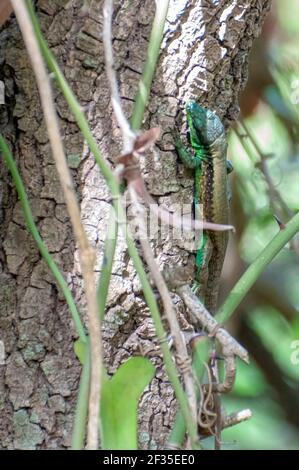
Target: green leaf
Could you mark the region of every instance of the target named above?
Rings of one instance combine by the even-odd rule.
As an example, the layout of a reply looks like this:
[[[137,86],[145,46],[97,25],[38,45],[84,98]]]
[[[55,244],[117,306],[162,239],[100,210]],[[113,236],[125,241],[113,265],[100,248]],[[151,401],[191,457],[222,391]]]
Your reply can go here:
[[[126,363],[122,364],[112,378],[102,384],[101,412],[102,440],[102,449],[107,450],[130,450],[137,449],[137,419],[138,401],[145,388],[150,382],[154,376],[155,372],[155,368],[148,359],[141,357],[134,357],[129,359]]]

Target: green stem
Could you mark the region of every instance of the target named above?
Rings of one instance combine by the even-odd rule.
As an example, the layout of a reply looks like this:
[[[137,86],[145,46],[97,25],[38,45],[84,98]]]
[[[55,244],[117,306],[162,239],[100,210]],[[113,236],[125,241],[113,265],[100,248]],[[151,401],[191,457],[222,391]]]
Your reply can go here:
[[[116,211],[118,221],[125,221],[125,214],[121,204],[119,183],[100,153],[96,142],[92,135],[84,114],[81,108],[58,66],[55,59],[42,35],[41,31],[30,0],[26,0],[37,38],[49,68],[53,72],[69,106],[87,142],[92,153],[104,176],[113,196],[113,205]],[[168,375],[173,387],[184,417],[189,434],[195,448],[197,447],[197,431],[193,426],[187,399],[178,377],[178,373],[176,367],[173,362],[169,348],[165,340],[166,334],[162,324],[161,318],[154,294],[151,287],[134,243],[127,229],[125,235],[129,253],[139,277],[144,293],[145,299],[150,310],[156,330],[157,337],[161,342],[161,348],[166,369]],[[165,8],[164,0],[163,4]]]
[[[0,135],[0,147],[4,155],[5,162],[10,171],[16,187],[23,209],[25,221],[29,231],[32,235],[42,256],[48,265],[53,275],[57,281],[63,293],[71,312],[74,323],[78,334],[81,340],[85,343],[87,339],[82,322],[70,290],[58,267],[54,261],[45,245],[35,224],[30,206],[23,183],[16,164],[8,146],[2,135]]]
[[[273,259],[292,238],[299,230],[299,213],[297,213],[275,237],[271,241],[262,251],[257,258],[248,268],[238,281],[217,313],[215,317],[219,323],[224,323],[228,320],[239,305],[258,278]]]
[[[186,427],[184,418],[181,409],[178,409],[176,413],[174,424],[169,437],[169,447],[172,449],[181,449],[181,448],[183,444],[186,432]]]
[[[84,448],[88,410],[88,402],[90,379],[90,349],[89,342],[87,342],[86,347],[85,358],[81,374],[75,415],[74,426],[72,437],[72,441],[71,450],[80,450]]]
[[[142,262],[130,233],[124,223],[123,224],[125,214],[119,201],[117,212],[121,227],[124,227],[125,233],[124,233],[128,249],[128,251],[140,280],[143,290],[145,299],[151,313],[155,328],[156,335],[159,341],[167,374],[173,387],[177,399],[190,437],[193,449],[201,449],[198,439],[196,426],[193,425],[193,421],[186,395],[180,382],[178,373],[171,354],[166,338],[167,336],[161,320],[161,317],[155,296],[152,289],[143,266]]]
[[[100,152],[95,139],[92,135],[86,118],[82,109],[73,92],[64,77],[58,65],[54,56],[50,50],[42,34],[39,23],[34,11],[31,0],[26,0],[27,7],[29,12],[35,33],[40,47],[46,62],[49,68],[54,74],[58,84],[80,128],[99,167],[113,195],[116,194],[117,181],[112,171],[102,156]]]
[[[97,300],[99,313],[101,320],[104,318],[106,304],[113,263],[117,240],[118,232],[118,224],[116,218],[115,210],[111,205],[110,211],[110,215],[108,223],[108,230],[106,236],[103,257],[103,259],[100,277],[97,290]]]
[[[159,56],[161,44],[163,37],[164,27],[169,5],[169,0],[160,0],[156,2],[156,10],[147,52],[147,58],[144,67],[142,76],[138,87],[138,91],[135,100],[131,121],[131,125],[134,130],[140,129],[142,122],[146,105],[147,105],[149,97],[151,85],[156,68],[157,61]]]

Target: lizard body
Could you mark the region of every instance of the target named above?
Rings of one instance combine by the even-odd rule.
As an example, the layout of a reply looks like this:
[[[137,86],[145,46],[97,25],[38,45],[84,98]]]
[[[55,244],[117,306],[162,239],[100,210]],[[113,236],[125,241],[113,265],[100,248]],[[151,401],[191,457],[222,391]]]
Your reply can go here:
[[[227,174],[230,169],[226,159],[226,152],[227,146],[224,126],[218,116],[211,111],[203,108],[195,102],[191,101],[186,104],[187,121],[190,135],[190,143],[194,153],[189,152],[179,137],[176,141],[176,148],[181,159],[186,167],[194,169],[194,197],[195,215],[197,215],[201,204],[203,219],[214,223],[227,224],[229,217],[229,206],[227,186]],[[217,305],[219,288],[219,281],[227,246],[228,238],[227,232],[204,231],[202,242],[196,253],[195,268],[195,281],[194,285],[206,307],[211,313],[215,313]]]

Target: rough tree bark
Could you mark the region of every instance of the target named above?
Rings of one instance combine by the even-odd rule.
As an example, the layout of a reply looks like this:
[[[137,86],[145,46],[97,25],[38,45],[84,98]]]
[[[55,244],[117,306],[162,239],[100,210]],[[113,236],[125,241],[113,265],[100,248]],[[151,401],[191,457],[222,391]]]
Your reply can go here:
[[[10,177],[1,162],[1,195],[0,304],[0,337],[5,349],[5,363],[0,366],[0,447],[7,449],[65,448],[70,445],[73,414],[80,368],[73,352],[74,329],[65,303],[25,227],[21,209]],[[160,59],[143,128],[159,125],[162,129],[162,136],[155,150],[142,164],[149,192],[168,207],[191,201],[192,193],[192,175],[183,168],[174,151],[170,130],[181,122],[180,101],[192,98],[217,111],[227,125],[238,117],[238,94],[247,79],[247,59],[254,38],[258,36],[270,2],[266,0],[171,0],[169,14]],[[82,312],[84,307],[77,254],[43,123],[38,95],[16,20],[11,19],[0,32],[1,80],[5,82],[6,104],[1,106],[1,126],[10,142],[26,185],[36,220],[46,244],[67,277]],[[48,41],[86,113],[105,157],[112,162],[120,150],[120,135],[112,115],[103,57],[102,30],[102,1],[92,1],[89,17],[83,14],[81,0],[38,0],[37,5],[40,19]],[[140,411],[140,447],[145,448],[163,447],[176,407],[171,387],[167,383],[140,286],[121,239],[114,264],[104,332],[106,362],[111,373],[128,356],[140,352],[152,358],[157,367],[156,377],[142,399]],[[56,102],[68,160],[73,172],[81,202],[82,216],[90,237],[99,252],[99,271],[109,203],[109,193],[96,165],[85,146],[61,94],[55,91]],[[113,28],[115,57],[123,105],[129,117],[145,57],[155,6],[152,0],[116,0]],[[180,241],[169,238],[153,242],[155,254],[161,266],[170,261],[180,264],[194,263],[194,257],[184,249]],[[182,305],[177,302],[182,328],[188,328]]]

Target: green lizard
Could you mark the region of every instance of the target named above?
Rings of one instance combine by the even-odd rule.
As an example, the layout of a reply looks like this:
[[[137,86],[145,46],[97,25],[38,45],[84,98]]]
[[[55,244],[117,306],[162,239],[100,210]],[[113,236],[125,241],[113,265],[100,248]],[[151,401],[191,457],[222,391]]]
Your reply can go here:
[[[193,153],[189,152],[178,136],[175,145],[179,155],[185,166],[195,170],[195,186],[194,197],[195,215],[197,218],[201,204],[203,220],[221,224],[228,224],[229,212],[229,206],[227,186],[227,174],[232,168],[226,157],[227,144],[224,126],[218,116],[211,111],[203,108],[195,102],[191,101],[186,104],[186,110],[190,141]],[[228,241],[228,232],[204,231],[202,241],[196,252],[194,287],[206,307],[211,313],[215,313],[217,305],[219,288],[219,281]]]

